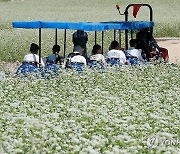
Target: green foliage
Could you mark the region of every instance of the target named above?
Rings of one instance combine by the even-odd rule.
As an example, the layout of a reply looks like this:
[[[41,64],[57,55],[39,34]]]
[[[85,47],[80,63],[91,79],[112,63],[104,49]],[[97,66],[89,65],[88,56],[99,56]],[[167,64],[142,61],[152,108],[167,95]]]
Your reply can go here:
[[[7,2],[11,0],[9,0],[0,0],[0,2]]]
[[[165,23],[163,24],[157,23],[155,27],[155,30],[154,35],[157,37],[165,37],[169,36],[178,37],[180,36],[180,23],[176,24],[172,23]]]

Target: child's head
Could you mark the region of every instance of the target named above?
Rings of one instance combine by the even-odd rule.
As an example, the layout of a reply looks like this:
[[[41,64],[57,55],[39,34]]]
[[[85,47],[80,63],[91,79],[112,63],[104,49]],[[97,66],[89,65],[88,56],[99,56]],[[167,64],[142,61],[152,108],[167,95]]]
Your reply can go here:
[[[30,47],[30,49],[31,53],[36,54],[38,53],[39,47],[37,44],[33,43],[32,43]]]
[[[52,49],[53,53],[59,53],[60,49],[60,46],[58,45],[54,45]]]
[[[93,46],[92,55],[98,54],[102,54],[101,46],[97,44],[96,44]]]
[[[136,47],[137,43],[137,39],[131,39],[130,42],[130,46],[132,47]]]
[[[112,41],[111,44],[111,49],[118,49],[119,47],[119,43],[116,41]]]

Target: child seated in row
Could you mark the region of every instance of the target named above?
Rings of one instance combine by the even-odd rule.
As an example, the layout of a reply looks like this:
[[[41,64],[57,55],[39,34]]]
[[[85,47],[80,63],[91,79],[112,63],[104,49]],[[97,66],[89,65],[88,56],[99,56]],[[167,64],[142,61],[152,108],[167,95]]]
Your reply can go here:
[[[103,64],[105,64],[105,58],[102,54],[102,50],[100,45],[96,44],[93,46],[92,53],[92,54],[90,58],[90,61],[94,61],[99,62]]]
[[[38,56],[39,46],[37,44],[33,43],[30,45],[30,53],[24,56],[24,60],[23,63],[30,63],[36,66],[37,68],[37,66],[41,66],[44,67],[45,65],[41,57],[40,61],[42,62],[39,62],[39,54]]]
[[[82,56],[84,49],[85,48],[80,47],[82,46],[76,45],[73,50],[73,57],[70,59],[71,63],[80,63],[85,65],[85,67],[87,63],[85,58],[86,57]]]
[[[125,51],[125,56],[126,54],[127,59],[131,59],[134,58],[138,60],[139,61],[143,62],[144,60],[142,57],[141,53],[139,49],[137,49],[137,41],[139,40],[135,39],[131,39],[130,42],[130,48],[129,49]]]
[[[121,50],[120,51],[119,44],[117,41],[112,41],[110,48],[110,51],[108,51],[106,56],[107,60],[107,63],[111,63],[111,64],[117,61],[118,62],[119,60],[119,64],[122,65],[127,64],[125,53]]]
[[[57,64],[58,62],[61,66],[63,62],[63,57],[59,55],[60,50],[60,46],[58,45],[54,45],[52,49],[52,51],[53,53],[48,56],[47,59],[47,63],[52,63]]]

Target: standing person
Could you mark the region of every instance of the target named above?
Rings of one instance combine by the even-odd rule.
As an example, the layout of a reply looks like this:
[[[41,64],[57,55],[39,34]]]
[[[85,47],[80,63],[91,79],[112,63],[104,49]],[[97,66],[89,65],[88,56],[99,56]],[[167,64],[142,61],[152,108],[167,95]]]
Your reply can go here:
[[[132,58],[133,60],[133,58],[139,60],[137,61],[143,62],[144,60],[142,57],[140,50],[136,49],[137,45],[137,39],[131,39],[130,42],[130,48],[127,50],[125,52],[126,57],[130,59]]]
[[[39,46],[37,44],[33,43],[32,43],[30,47],[30,51],[31,53],[24,56],[24,62],[31,63],[35,64],[36,66],[40,66],[39,65],[43,67],[46,65],[44,63],[41,57],[41,63],[39,63],[39,58],[38,54]]]
[[[151,33],[150,35],[149,28],[143,28],[145,29],[140,29],[139,31],[136,35],[136,39],[138,40],[138,44],[136,45],[138,45],[138,49],[142,49],[142,52],[146,54],[148,54],[148,53],[150,49]]]
[[[91,61],[95,61],[99,62],[103,64],[105,64],[105,58],[102,54],[101,46],[97,44],[96,43],[93,47],[92,54],[90,58]]]
[[[111,62],[111,60],[119,61],[121,65],[122,64],[127,64],[126,57],[123,51],[121,50],[119,50],[119,43],[116,41],[112,41],[111,45],[110,46],[111,50],[107,52],[107,57],[106,55],[107,59],[107,63]]]
[[[48,63],[52,63],[57,64],[59,62],[61,65],[63,62],[63,57],[59,55],[60,50],[60,46],[58,45],[54,45],[52,49],[52,52],[54,52],[47,57],[47,61]]]
[[[145,29],[140,29],[138,33],[136,35],[136,39],[138,40],[137,47],[138,49],[142,49],[143,57],[145,59],[149,59],[148,54],[149,56],[149,52],[152,52],[152,47],[158,50],[159,51],[160,51],[160,47],[158,45],[156,41],[150,32],[150,29],[148,28],[143,28]]]
[[[77,30],[74,34],[73,32],[72,42],[73,40],[74,47],[78,45],[82,47],[83,48],[84,48],[83,54],[82,54],[86,59],[87,57],[87,49],[86,45],[88,40],[88,36],[86,32],[82,30]]]

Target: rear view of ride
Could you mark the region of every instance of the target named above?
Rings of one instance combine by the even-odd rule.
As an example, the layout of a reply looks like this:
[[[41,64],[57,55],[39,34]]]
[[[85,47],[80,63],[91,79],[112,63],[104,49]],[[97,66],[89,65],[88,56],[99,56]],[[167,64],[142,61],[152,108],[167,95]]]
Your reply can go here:
[[[162,47],[159,47],[156,41],[153,36],[153,27],[148,27],[150,28],[139,29],[139,31],[136,35],[136,39],[138,40],[139,44],[138,43],[138,48],[142,50],[142,55],[144,55],[144,58],[149,61],[153,59],[160,60],[164,62],[168,62],[169,57],[168,54],[168,50]],[[137,16],[137,14],[141,7],[144,6],[148,8],[149,8],[149,21],[152,22],[153,22],[153,12],[152,7],[148,4],[129,4],[126,8],[124,13],[122,13],[121,14],[119,5],[116,5],[117,10],[118,10],[120,15],[124,15],[125,17],[125,22],[129,22],[128,17],[129,13],[128,11],[130,7],[133,7],[133,15],[135,19]],[[125,30],[125,39],[126,49],[128,49],[128,36],[129,30]],[[133,37],[133,32],[131,29],[131,40]]]

